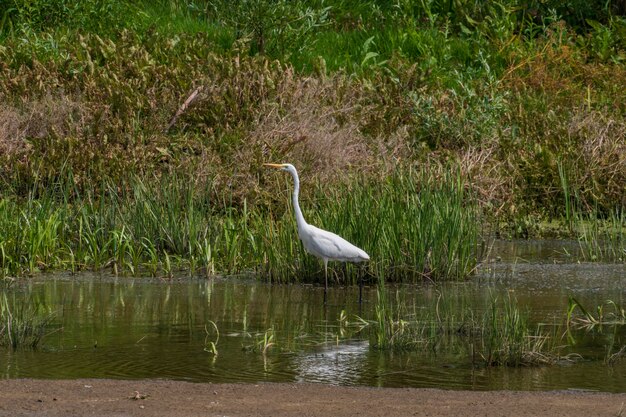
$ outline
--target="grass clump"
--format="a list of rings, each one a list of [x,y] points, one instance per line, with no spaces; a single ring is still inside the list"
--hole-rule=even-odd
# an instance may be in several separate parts
[[[612,366],[621,360],[626,356],[626,346],[624,343],[623,333],[624,325],[626,325],[626,311],[623,306],[612,300],[608,300],[596,306],[595,311],[590,310],[575,298],[570,296],[568,300],[567,319],[567,336],[573,344],[575,340],[573,333],[582,330],[586,334],[590,334],[594,337],[602,338],[604,342],[606,351],[604,359],[607,365]]]
[[[600,210],[596,201],[591,208],[589,202],[580,197],[580,189],[570,183],[568,171],[559,163],[559,173],[564,199],[564,221],[569,229],[577,237],[583,259],[590,261],[626,262],[626,218],[625,211],[619,208],[606,213]]]
[[[626,310],[617,303],[611,300],[607,300],[606,303],[596,306],[596,314],[585,308],[576,298],[569,297],[568,302],[567,321],[568,327],[582,327],[587,329],[591,329],[605,325],[622,325],[626,324]],[[577,310],[580,314],[578,315],[574,314]]]
[[[36,349],[46,334],[46,329],[50,322],[53,316],[45,312],[29,303],[18,302],[14,299],[9,298],[7,294],[3,294],[0,298],[0,347],[7,347],[12,349],[25,348]]]
[[[371,326],[373,347],[380,350],[429,351],[440,354],[466,355],[473,366],[534,366],[554,363],[561,358],[560,347],[556,345],[558,336],[546,331],[542,325],[532,326],[527,317],[511,296],[501,299],[493,297],[484,311],[464,305],[453,305],[460,300],[452,300],[438,292],[430,306],[422,309],[410,311],[397,292],[395,303],[387,299],[387,291],[381,281],[378,288],[378,299],[376,307],[376,319],[365,323]]]
[[[591,214],[587,216],[580,215],[577,229],[579,234],[578,239],[582,255],[585,260],[592,261],[626,262],[626,216],[621,212],[614,212],[604,219],[596,215]]]
[[[485,314],[480,332],[483,336],[480,340],[480,355],[487,366],[499,365],[518,366],[546,364],[554,363],[559,358],[558,349],[554,343],[555,334],[548,334],[539,326],[535,329],[531,328],[527,315],[519,308],[516,301],[510,296],[501,302],[497,299],[492,300],[489,312]]]

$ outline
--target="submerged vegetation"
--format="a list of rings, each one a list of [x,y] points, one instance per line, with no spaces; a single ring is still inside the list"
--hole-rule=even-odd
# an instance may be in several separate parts
[[[0,0],[0,276],[16,275],[57,268],[73,270],[110,268],[117,274],[173,275],[178,268],[208,274],[257,271],[273,281],[319,280],[320,265],[302,252],[287,205],[286,183],[260,169],[263,162],[291,162],[300,169],[305,184],[302,203],[311,222],[341,234],[368,251],[374,260],[367,271],[337,267],[333,277],[348,282],[383,274],[390,280],[465,279],[481,257],[480,238],[486,234],[478,225],[501,236],[538,236],[545,220],[561,221],[559,234],[579,237],[585,260],[625,261],[626,161],[626,21],[623,1],[572,2],[503,0],[496,2],[450,1],[307,1],[259,0],[242,2],[161,0],[156,2],[56,1]]]
[[[36,349],[48,330],[47,326],[54,315],[44,311],[31,303],[24,302],[16,297],[14,293],[12,298],[4,292],[0,297],[0,347],[8,347],[13,349],[24,348]]]
[[[560,360],[570,360],[572,355],[561,353],[567,344],[561,342],[561,336],[557,331],[558,323],[550,325],[531,325],[528,315],[511,295],[504,299],[493,296],[485,306],[468,306],[458,302],[467,300],[448,294],[437,292],[430,299],[430,304],[411,309],[398,291],[394,292],[395,300],[389,300],[386,288],[382,284],[378,288],[378,300],[376,306],[375,321],[359,320],[367,327],[371,329],[373,347],[380,350],[403,350],[462,355],[466,356],[474,366],[524,366],[552,364]]]
[[[60,357],[77,358],[76,367],[52,360],[51,367],[67,369],[64,377],[79,377],[82,369],[100,375],[117,370],[114,375],[131,377],[152,372],[171,372],[179,377],[181,369],[186,371],[185,378],[204,378],[207,364],[229,374],[241,372],[253,373],[286,365],[291,376],[294,364],[306,365],[297,372],[311,371],[320,376],[320,364],[327,364],[336,372],[345,371],[335,361],[347,360],[361,377],[372,376],[379,382],[381,375],[392,369],[386,361],[394,357],[401,373],[413,373],[416,366],[451,365],[468,371],[494,367],[522,367],[570,365],[579,361],[597,361],[596,366],[624,366],[624,311],[615,303],[607,303],[588,314],[581,308],[548,306],[554,316],[547,322],[530,313],[531,305],[539,305],[542,301],[526,298],[526,302],[518,301],[512,292],[503,289],[479,287],[473,284],[448,283],[444,285],[403,286],[386,285],[368,293],[367,302],[358,306],[356,289],[331,292],[331,304],[322,306],[323,291],[312,291],[300,285],[273,285],[243,283],[237,280],[196,280],[163,284],[141,280],[93,280],[86,278],[49,281],[42,284],[10,287],[0,300],[0,351],[17,343],[16,349],[42,347]],[[109,360],[121,350],[144,351],[130,362]],[[4,371],[15,377],[22,371],[9,360]],[[357,349],[345,355],[336,353],[351,346]],[[600,325],[586,326],[589,316]],[[170,359],[165,366],[162,357],[164,350]],[[353,302],[340,303],[348,293]],[[47,359],[26,357],[39,363]],[[9,337],[4,328],[13,329]]]

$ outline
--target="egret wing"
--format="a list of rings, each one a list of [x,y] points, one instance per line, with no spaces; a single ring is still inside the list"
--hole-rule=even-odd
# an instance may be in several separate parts
[[[341,237],[331,232],[318,228],[314,226],[308,225],[307,232],[300,235],[306,250],[314,255],[331,260],[357,262],[369,260],[369,256],[362,250]]]

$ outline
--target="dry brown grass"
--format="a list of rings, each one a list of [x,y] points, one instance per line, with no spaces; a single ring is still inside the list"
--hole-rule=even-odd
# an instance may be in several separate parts
[[[266,148],[269,157],[286,159],[296,164],[316,172],[323,181],[341,172],[349,171],[351,167],[369,167],[375,162],[375,154],[377,150],[371,140],[361,133],[359,119],[354,107],[360,105],[350,100],[342,100],[337,97],[337,90],[335,80],[308,78],[293,78],[289,71],[279,91],[279,99],[265,104],[265,110],[260,111],[249,136],[249,141],[260,143]],[[244,155],[250,148],[246,148],[241,151],[242,159],[251,159]]]
[[[54,175],[60,171],[61,163],[55,163],[47,167],[44,160],[55,160],[62,161],[72,157],[71,150],[66,147],[53,146],[54,138],[61,138],[70,137],[86,128],[90,116],[79,100],[73,97],[61,94],[55,95],[49,94],[40,98],[24,101],[18,106],[7,104],[0,106],[0,170],[10,173],[4,177],[8,179],[14,175],[20,175],[24,178],[39,175],[46,171]],[[33,154],[39,154],[40,158],[33,158]]]
[[[70,133],[85,125],[84,121],[85,115],[79,101],[71,97],[62,95],[57,96],[47,95],[42,98],[24,102],[19,108],[6,104],[0,107],[0,154],[9,155],[13,153],[20,153],[30,148],[29,139],[44,139],[52,135],[62,136]]]
[[[515,204],[514,197],[514,190],[515,178],[510,174],[508,162],[500,158],[498,154],[500,151],[498,144],[494,142],[483,147],[469,147],[459,152],[458,157],[462,175],[466,178],[470,178],[469,184],[471,184],[473,193],[484,208],[490,211],[493,216],[497,217],[501,215],[501,211]]]
[[[573,172],[570,180],[574,189],[579,190],[584,198],[583,202],[590,206],[598,202],[604,205],[611,201],[621,201],[622,207],[626,206],[626,120],[616,120],[599,111],[588,111],[581,108],[570,120],[567,133],[579,144],[580,152],[573,162],[579,168]]]
[[[304,183],[348,181],[353,175],[383,175],[394,168],[411,154],[407,125],[396,126],[390,133],[371,136],[363,131],[380,109],[374,104],[376,97],[373,91],[364,89],[357,82],[342,74],[326,77],[303,76],[295,73],[291,67],[265,66],[264,80],[249,62],[235,63],[242,72],[235,77],[239,82],[225,80],[200,98],[198,106],[190,111],[198,113],[211,112],[211,107],[235,90],[243,105],[255,97],[253,105],[248,107],[246,127],[236,129],[241,138],[224,143],[229,137],[228,133],[222,136],[213,128],[208,135],[218,142],[202,148],[202,162],[196,165],[197,177],[213,177],[217,187],[229,190],[229,195],[239,202],[244,198],[251,200],[266,187],[259,187],[257,177],[262,174],[261,164],[268,161],[293,163],[303,172]],[[189,120],[197,117],[190,113]],[[214,170],[216,162],[221,167]],[[254,95],[257,89],[262,93]]]

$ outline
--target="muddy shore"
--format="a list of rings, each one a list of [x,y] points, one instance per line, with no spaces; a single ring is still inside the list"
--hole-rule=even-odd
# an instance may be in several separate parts
[[[574,391],[528,392],[494,391],[485,392],[467,391],[450,391],[433,389],[348,387],[292,383],[228,384],[194,383],[165,380],[41,380],[18,379],[0,381],[0,416],[84,416],[88,415],[107,416],[167,416],[178,417],[209,416],[436,416],[573,416],[626,416],[626,393],[616,394]]]

